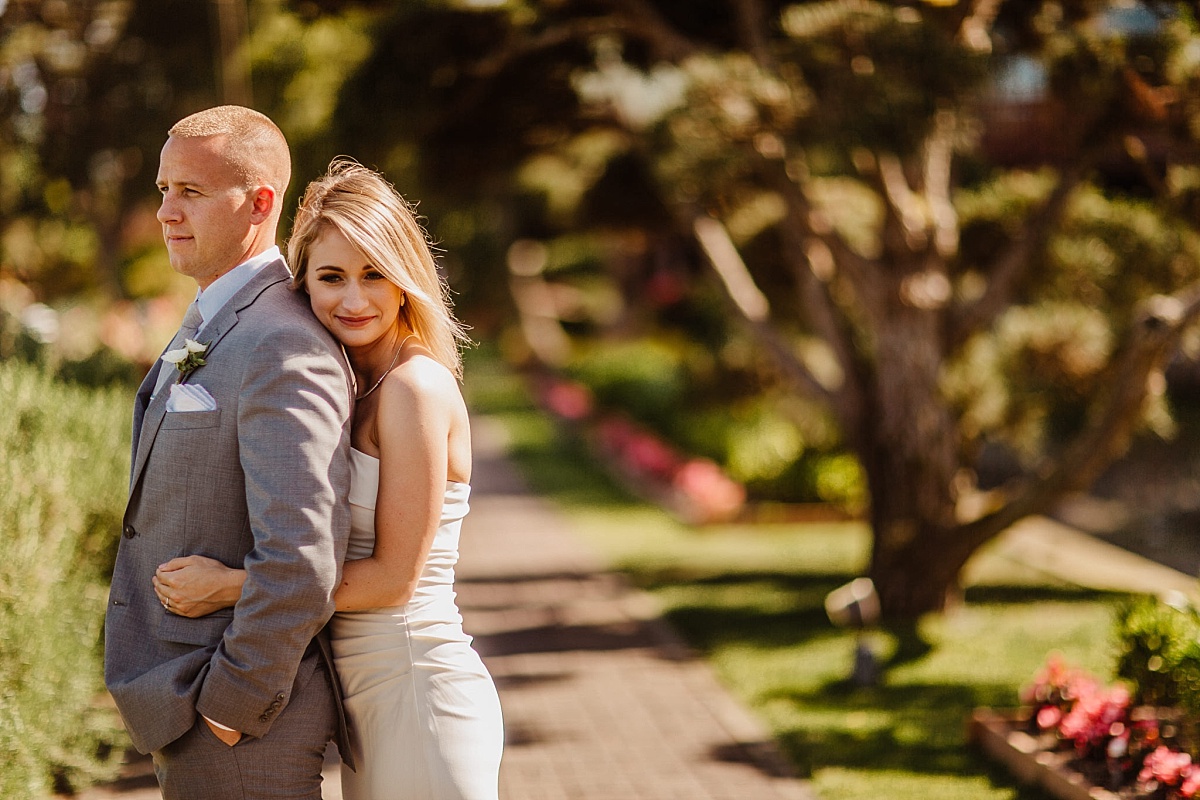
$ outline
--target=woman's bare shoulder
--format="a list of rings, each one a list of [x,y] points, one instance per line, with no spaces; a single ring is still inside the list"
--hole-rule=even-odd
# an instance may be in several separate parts
[[[380,385],[381,403],[391,410],[399,403],[412,408],[432,410],[441,409],[455,409],[464,403],[457,379],[446,367],[431,357],[418,352],[408,357],[394,368]]]

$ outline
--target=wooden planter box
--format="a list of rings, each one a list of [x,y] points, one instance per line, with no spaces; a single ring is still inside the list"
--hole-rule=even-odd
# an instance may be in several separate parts
[[[981,708],[974,711],[968,723],[968,739],[991,758],[1004,765],[1019,782],[1039,786],[1059,800],[1122,800],[1121,795],[1091,784],[1083,775],[1069,767],[1070,753],[1044,750],[1035,738],[1020,729],[1024,725],[1012,716]]]

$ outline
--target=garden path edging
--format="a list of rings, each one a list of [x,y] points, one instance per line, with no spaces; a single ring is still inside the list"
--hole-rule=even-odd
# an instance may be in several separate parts
[[[981,750],[992,760],[1004,766],[1017,781],[1024,784],[1037,785],[1059,800],[1121,800],[1118,795],[1101,787],[1090,784],[1083,775],[1068,767],[1069,753],[1043,750],[1032,736],[1019,729],[1013,717],[985,708],[979,708],[973,712],[968,722],[968,741]]]

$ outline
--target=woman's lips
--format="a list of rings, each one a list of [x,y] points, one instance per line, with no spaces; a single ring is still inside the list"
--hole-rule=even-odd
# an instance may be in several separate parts
[[[338,321],[348,327],[362,327],[370,323],[373,319],[373,317],[353,317],[337,316]]]

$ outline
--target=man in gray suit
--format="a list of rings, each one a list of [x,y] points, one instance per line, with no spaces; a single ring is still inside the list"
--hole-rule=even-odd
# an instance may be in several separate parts
[[[311,314],[305,294],[295,291],[275,241],[290,170],[290,155],[284,136],[266,116],[242,107],[223,106],[194,114],[173,126],[161,154],[157,181],[163,199],[158,213],[172,268],[198,282],[199,294],[167,352],[146,377],[135,400],[130,491],[106,618],[105,680],[138,751],[152,753],[163,795],[170,800],[249,798],[320,798],[322,754],[340,723],[332,673],[318,636],[332,612],[348,535],[350,388],[339,346]],[[175,615],[157,599],[151,582],[158,564],[186,554],[206,555],[248,572],[237,607],[194,619]]]

